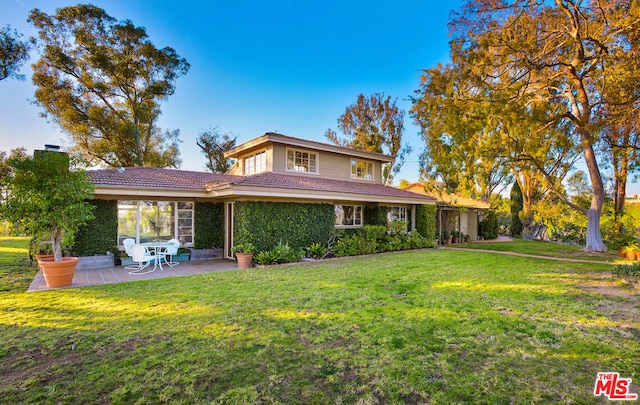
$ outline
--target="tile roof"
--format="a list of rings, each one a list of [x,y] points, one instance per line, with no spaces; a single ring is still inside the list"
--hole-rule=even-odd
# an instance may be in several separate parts
[[[150,167],[133,167],[129,168],[107,169],[87,171],[91,178],[96,185],[107,186],[136,187],[154,188],[185,189],[200,190],[204,189],[209,185],[227,183],[239,177],[237,176],[205,172],[188,171]]]
[[[134,167],[121,169],[106,169],[87,171],[97,186],[114,186],[134,189],[141,188],[204,190],[219,187],[231,187],[238,186],[261,187],[273,189],[280,189],[301,190],[350,194],[371,195],[385,197],[408,198],[435,201],[435,198],[376,183],[337,180],[315,177],[265,172],[249,176],[239,176],[222,174],[147,167]]]
[[[414,198],[432,201],[436,201],[434,197],[419,194],[375,183],[336,180],[317,177],[301,176],[289,174],[280,174],[269,172],[265,172],[257,174],[239,178],[231,183],[240,186],[248,186],[274,188],[306,190],[311,191],[332,192],[348,194],[356,194],[373,195],[389,197]]]

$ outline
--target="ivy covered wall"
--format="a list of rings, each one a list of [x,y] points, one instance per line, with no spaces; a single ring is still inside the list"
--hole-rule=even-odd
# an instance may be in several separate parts
[[[76,232],[74,243],[70,250],[73,256],[90,256],[104,254],[108,252],[115,254],[117,251],[118,213],[117,200],[93,200],[90,202],[95,208],[93,212],[95,218],[84,225]]]
[[[271,249],[280,243],[287,244],[293,248],[304,248],[316,242],[325,244],[334,230],[334,206],[329,204],[240,201],[235,203],[234,224],[234,244],[252,243],[258,252]]]
[[[364,206],[364,212],[363,219],[365,225],[372,225],[387,226],[387,218],[388,208],[385,206]]]
[[[194,206],[194,247],[197,249],[206,249],[223,247],[224,243],[224,203],[196,202]]]
[[[437,209],[436,205],[418,205],[416,211],[416,230],[423,236],[429,240],[433,240],[436,235],[436,219]]]

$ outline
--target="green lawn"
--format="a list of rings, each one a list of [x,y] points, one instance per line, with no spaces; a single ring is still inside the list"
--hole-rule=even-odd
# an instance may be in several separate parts
[[[513,241],[507,242],[472,242],[448,245],[454,247],[512,252],[551,257],[556,257],[597,261],[620,262],[626,261],[619,256],[617,252],[611,251],[604,253],[588,253],[584,251],[582,247],[559,243],[514,239]]]
[[[570,263],[450,250],[424,250],[336,260],[306,264],[29,294],[15,289],[0,293],[0,397],[3,403],[150,403],[308,404],[467,403],[598,403],[592,392],[598,371],[614,371],[640,382],[640,336],[635,295],[609,296],[585,292],[579,284],[605,284],[627,293],[623,285],[601,278],[610,265]],[[22,271],[16,266],[6,270],[8,259],[2,261],[2,274]],[[24,253],[17,251],[3,256],[21,257]],[[26,270],[24,278],[32,277],[34,270]]]

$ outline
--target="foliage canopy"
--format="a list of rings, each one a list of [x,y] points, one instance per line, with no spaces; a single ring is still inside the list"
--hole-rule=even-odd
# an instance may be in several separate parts
[[[347,107],[345,111],[337,120],[339,129],[345,134],[346,138],[341,138],[335,131],[328,129],[324,135],[332,142],[338,145],[372,152],[385,153],[395,158],[393,164],[383,167],[383,183],[389,185],[392,181],[394,176],[398,173],[412,149],[408,144],[402,145],[402,136],[404,132],[404,111],[398,108],[395,100],[392,101],[390,96],[385,97],[384,94],[375,93],[368,97],[358,94],[357,102]]]
[[[16,30],[12,30],[10,26],[7,26],[0,28],[0,81],[10,77],[23,80],[24,76],[17,73],[26,60],[28,59],[29,43],[20,40],[21,36]]]
[[[118,22],[102,9],[91,5],[79,5],[57,9],[56,15],[48,15],[37,9],[32,10],[29,20],[38,31],[38,44],[42,53],[40,58],[33,66],[37,101],[71,137],[77,150],[91,163],[99,163],[112,167],[150,166],[165,167],[177,167],[180,163],[178,145],[178,131],[163,131],[155,125],[160,112],[160,103],[175,92],[175,80],[188,72],[189,64],[170,47],[158,49],[150,41],[144,28],[134,26],[130,20]]]
[[[46,233],[50,234],[56,262],[62,259],[62,238],[73,236],[80,226],[93,218],[93,206],[87,201],[93,197],[94,186],[84,170],[69,170],[69,157],[63,153],[47,151],[36,151],[33,157],[16,157],[9,160],[8,164],[13,170],[13,176],[9,179],[8,193],[1,207],[3,216],[12,223],[20,224],[25,231],[32,235]]]

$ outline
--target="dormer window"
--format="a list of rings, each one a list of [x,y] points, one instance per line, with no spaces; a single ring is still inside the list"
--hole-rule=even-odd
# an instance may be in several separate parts
[[[244,164],[243,175],[250,175],[266,171],[266,151],[263,151],[244,158]]]
[[[372,162],[364,161],[365,160],[351,159],[351,178],[373,180],[373,166]]]
[[[293,149],[287,148],[287,164],[286,169],[287,171],[302,172],[307,173],[318,174],[318,153],[312,152]]]

